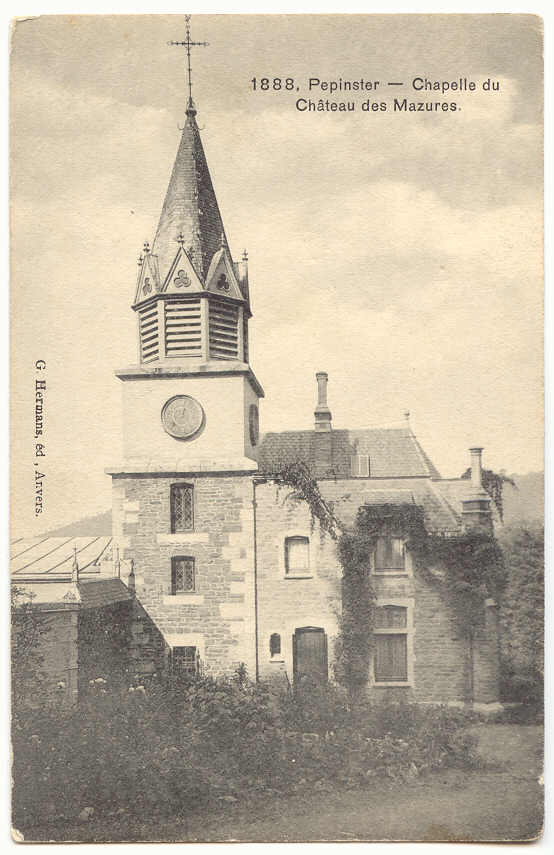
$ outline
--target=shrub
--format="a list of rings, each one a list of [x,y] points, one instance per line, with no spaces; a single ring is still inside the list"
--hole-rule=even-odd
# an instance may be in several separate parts
[[[13,728],[14,758],[14,824],[21,830],[37,824],[74,820],[84,808],[93,808],[96,815],[107,816],[120,812],[130,817],[178,817],[211,808],[222,800],[234,800],[246,793],[303,791],[307,785],[318,789],[369,784],[375,777],[403,778],[447,764],[471,763],[474,742],[463,728],[467,720],[461,713],[444,708],[361,703],[352,704],[345,690],[332,686],[307,686],[275,697],[265,685],[250,683],[244,671],[233,678],[170,679],[125,688],[112,687],[101,678],[93,679],[78,708],[69,711],[50,705],[39,711],[26,707],[14,709]]]

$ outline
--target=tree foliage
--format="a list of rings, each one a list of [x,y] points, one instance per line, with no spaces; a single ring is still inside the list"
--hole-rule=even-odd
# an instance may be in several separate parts
[[[46,616],[38,610],[33,601],[33,596],[26,593],[21,586],[11,585],[11,660],[12,700],[15,707],[37,696],[45,679],[43,668],[44,659],[43,648],[45,637],[49,630]]]
[[[502,696],[505,701],[518,701],[530,704],[541,704],[543,695],[544,663],[544,528],[538,525],[532,526],[521,525],[508,528],[501,534],[501,545],[507,572],[507,583],[500,601],[499,616],[502,686]]]

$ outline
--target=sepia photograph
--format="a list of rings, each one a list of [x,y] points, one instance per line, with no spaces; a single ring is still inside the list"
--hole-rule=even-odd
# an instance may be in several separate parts
[[[541,838],[543,825],[544,543],[543,312],[543,21],[527,14],[41,14],[12,20],[10,40],[11,721],[11,839],[24,843],[206,842],[529,842]]]

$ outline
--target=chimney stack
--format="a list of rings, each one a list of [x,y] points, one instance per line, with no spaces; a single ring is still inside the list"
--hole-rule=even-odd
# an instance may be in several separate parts
[[[493,527],[490,499],[482,484],[482,448],[475,447],[470,449],[471,469],[471,490],[467,498],[462,501],[462,516],[464,527],[468,529],[478,528],[492,533]]]
[[[471,472],[471,482],[473,490],[477,492],[481,492],[483,488],[482,481],[482,453],[483,449],[480,447],[470,448]]]
[[[328,374],[325,372],[317,372],[316,377],[318,388],[318,399],[316,408],[314,413],[315,417],[315,431],[331,431],[331,412],[327,404],[327,390]]]

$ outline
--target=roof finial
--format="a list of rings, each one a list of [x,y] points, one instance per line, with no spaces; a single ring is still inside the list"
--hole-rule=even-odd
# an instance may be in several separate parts
[[[409,410],[405,410],[403,414],[406,423],[406,427],[410,428],[410,412]]]
[[[74,551],[74,558],[72,566],[72,582],[79,582],[79,566],[77,558],[77,547],[75,543],[73,547]]]
[[[128,589],[131,593],[134,593],[136,589],[136,579],[134,569],[134,559],[131,558],[130,563],[130,568],[127,585]]]
[[[176,240],[181,246],[181,248],[184,244],[185,238],[183,234],[182,230],[181,230],[176,238]]]
[[[191,55],[191,48],[197,46],[208,46],[209,42],[196,42],[191,40],[190,35],[190,15],[185,15],[186,27],[186,39],[183,41],[169,41],[167,45],[174,46],[183,46],[186,48],[187,58],[188,84],[189,95],[187,107],[187,115],[195,115],[196,111],[192,95]]]
[[[244,249],[242,257],[242,259],[245,263],[248,262],[248,253],[246,249]]]
[[[150,247],[149,242],[147,239],[144,243],[143,247],[143,251],[145,255],[151,254],[150,253]]]

